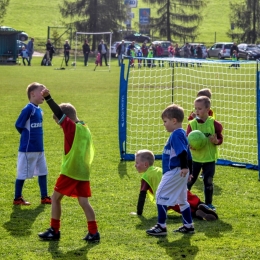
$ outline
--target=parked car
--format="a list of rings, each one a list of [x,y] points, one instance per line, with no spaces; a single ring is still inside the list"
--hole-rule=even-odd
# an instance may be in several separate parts
[[[24,32],[22,32],[18,34],[18,39],[21,41],[27,41],[28,39],[28,34]],[[10,27],[4,26],[0,26],[0,30],[7,31],[16,31],[15,29]]]
[[[27,44],[26,44],[23,42],[19,40],[17,40],[17,50],[18,56],[21,51],[23,46],[25,46],[27,49]]]
[[[133,41],[139,42],[141,43],[146,42],[150,42],[151,40],[151,38],[149,36],[143,35],[139,33],[133,33],[135,34],[131,34],[124,37],[124,40]]]
[[[216,43],[211,47],[207,50],[208,58],[215,57],[220,58],[218,59],[223,59],[231,57],[230,56],[230,51],[231,47],[233,44],[233,42],[219,42],[217,43]]]
[[[122,42],[120,41],[115,41],[117,42],[113,42],[111,46],[111,56],[114,57],[115,57],[116,53],[117,46]],[[126,50],[125,51],[125,55],[127,50],[128,45],[132,43],[132,41],[125,41]],[[135,43],[135,46],[136,50],[140,49],[141,47],[139,44]]]
[[[260,48],[258,48],[256,44],[250,44],[242,43],[238,45],[239,53],[239,58],[250,60],[255,60],[260,58]]]
[[[201,43],[193,43],[189,43],[189,46],[193,46],[194,50],[196,48],[198,44],[200,44],[200,45],[202,49],[202,57],[204,60],[207,56],[207,49],[205,45]],[[184,57],[184,51],[185,43],[180,49],[180,56],[183,57]],[[196,59],[196,55],[195,53],[195,57]]]
[[[170,46],[171,42],[169,41],[154,41],[151,43],[155,45],[155,46],[159,44],[160,42],[161,44],[161,45],[163,49],[163,56],[168,56],[168,47]]]

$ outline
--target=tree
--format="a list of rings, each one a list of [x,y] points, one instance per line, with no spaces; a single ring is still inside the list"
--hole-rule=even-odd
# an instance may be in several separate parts
[[[60,10],[63,17],[68,18],[68,17],[74,20],[71,24],[73,25],[77,31],[88,32],[108,32],[112,31],[114,34],[118,34],[118,30],[122,28],[122,22],[125,21],[125,13],[126,15],[125,7],[122,0],[105,1],[99,0],[73,0],[73,2],[66,0],[64,0],[62,6],[60,6]],[[96,44],[97,39],[98,40],[94,34],[92,44],[92,48],[94,51]]]
[[[9,5],[9,1],[11,0],[0,0],[0,26],[4,21],[4,17],[6,13],[7,6]]]
[[[244,2],[239,4],[237,3],[230,3],[230,11],[231,9],[230,18],[231,24],[234,24],[235,30],[229,30],[227,33],[228,36],[232,37],[233,41],[235,39],[240,42],[255,43],[260,37],[260,0],[245,0]]]
[[[205,5],[204,0],[144,0],[144,2],[149,3],[155,6],[160,6],[157,10],[157,18],[150,18],[150,28],[155,32],[159,32],[161,37],[166,37],[170,41],[172,40],[172,36],[177,37],[185,41],[189,39],[193,41],[196,38],[199,24],[201,22],[202,18],[200,11]]]

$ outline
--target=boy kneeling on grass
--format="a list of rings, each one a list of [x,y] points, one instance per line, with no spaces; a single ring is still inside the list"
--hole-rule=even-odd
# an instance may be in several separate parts
[[[131,212],[130,215],[137,215],[141,216],[142,215],[146,197],[147,193],[150,200],[155,203],[155,196],[157,189],[162,177],[162,168],[154,166],[154,162],[155,158],[153,152],[149,150],[139,150],[135,155],[135,166],[138,172],[142,174],[141,177],[141,184],[138,202],[137,205],[137,212]],[[191,208],[191,212],[193,217],[197,217],[199,219],[204,219],[208,221],[218,220],[218,214],[212,210],[203,203],[197,195],[193,194],[187,189],[187,198]],[[179,204],[175,205],[166,207],[168,211],[173,210],[181,214]]]

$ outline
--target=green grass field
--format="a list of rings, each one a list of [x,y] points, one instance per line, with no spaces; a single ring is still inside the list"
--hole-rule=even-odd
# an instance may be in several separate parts
[[[145,231],[156,223],[157,217],[156,206],[146,200],[143,217],[133,217],[128,213],[135,211],[139,192],[140,178],[134,167],[134,162],[120,162],[118,143],[118,98],[119,70],[116,60],[112,61],[110,72],[94,71],[94,60],[91,61],[89,67],[77,69],[55,70],[61,64],[61,58],[54,57],[54,67],[40,67],[41,58],[33,57],[32,66],[1,66],[0,92],[1,96],[0,111],[1,138],[0,161],[1,182],[0,187],[1,216],[0,221],[1,243],[0,259],[14,260],[57,259],[65,260],[82,259],[86,260],[95,259],[175,259],[259,259],[259,231],[259,202],[260,198],[259,191],[258,172],[239,168],[217,166],[215,178],[214,204],[219,215],[219,220],[214,222],[201,221],[194,219],[196,233],[191,236],[171,233],[181,224],[181,216],[177,214],[170,215],[167,221],[168,235],[165,239],[147,236]],[[22,195],[33,204],[28,207],[12,206],[16,173],[16,165],[19,134],[15,129],[14,124],[21,110],[28,102],[25,90],[28,84],[35,81],[40,82],[47,86],[56,102],[71,102],[77,109],[79,118],[88,124],[92,133],[96,150],[91,177],[92,197],[90,201],[95,210],[101,236],[101,244],[89,245],[82,240],[87,231],[85,217],[76,200],[71,198],[64,198],[62,203],[61,238],[59,242],[41,242],[36,235],[50,226],[50,205],[41,206],[37,179],[26,180]],[[62,131],[54,122],[48,104],[41,104],[44,114],[44,136],[45,152],[49,169],[48,182],[49,193],[51,194],[59,172],[63,147],[63,138]],[[192,191],[203,199],[203,184],[201,178],[195,185]],[[161,161],[156,161],[157,166],[161,165]]]
[[[58,7],[62,2],[62,0],[50,1],[29,0],[21,3],[19,0],[12,0],[9,5],[6,16],[5,15],[4,25],[12,27],[18,30],[22,30],[28,33],[30,37],[35,37],[35,43],[36,49],[41,50],[44,48],[47,37],[47,30],[48,26],[56,27],[60,26],[64,26],[64,22],[69,24],[72,20],[62,18]],[[199,34],[195,41],[205,43],[208,48],[216,41],[232,41],[226,34],[230,27],[229,15],[230,11],[229,2],[224,3],[221,1],[207,0],[207,7],[202,11],[203,19],[199,28]],[[137,24],[139,21],[139,8],[151,8],[151,15],[156,17],[156,8],[144,3],[140,0],[137,8],[132,8],[132,12],[134,13],[134,17],[132,21],[132,28],[139,31]],[[62,29],[57,29],[58,33],[61,34],[65,31]],[[240,0],[235,0],[232,2],[240,2]],[[174,40],[179,42],[179,38]],[[119,31],[122,28],[118,28]],[[151,32],[152,36],[153,32]]]

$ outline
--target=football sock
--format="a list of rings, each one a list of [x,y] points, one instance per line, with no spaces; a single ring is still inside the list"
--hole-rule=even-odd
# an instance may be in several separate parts
[[[22,190],[24,183],[25,180],[22,180],[16,179],[15,186],[15,199],[19,199],[17,198],[22,197]]]
[[[47,175],[42,175],[44,176],[38,176],[38,182],[40,189],[41,194],[41,198],[43,198],[47,196]]]
[[[187,208],[185,204],[186,209],[182,210],[182,207],[184,206],[180,206],[182,217],[184,226],[188,227],[189,228],[193,226],[192,224],[192,220],[190,207],[189,205]]]
[[[53,229],[54,229],[55,233],[59,233],[58,232],[60,229],[60,220],[55,219],[51,218],[51,224],[50,224]]]
[[[161,205],[157,204],[158,216],[158,222],[161,226],[164,225],[165,225],[167,217],[167,206],[163,205]]]
[[[97,233],[97,225],[96,221],[89,221],[87,222],[88,228],[89,233],[93,235]]]

